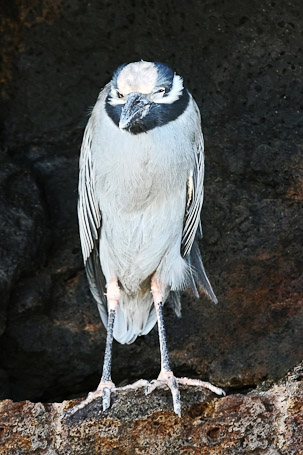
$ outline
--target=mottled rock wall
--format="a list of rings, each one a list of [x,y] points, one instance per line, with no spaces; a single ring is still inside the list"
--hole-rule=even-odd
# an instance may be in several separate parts
[[[0,403],[0,414],[1,436],[0,449],[2,455],[96,455],[131,455],[135,454],[154,455],[162,454],[169,455],[302,455],[303,439],[303,370],[301,365],[292,372],[282,381],[266,390],[259,389],[246,395],[235,394],[222,398],[213,398],[210,393],[206,393],[193,389],[182,389],[183,405],[183,416],[180,420],[171,410],[171,401],[168,391],[158,391],[146,397],[142,392],[124,392],[116,395],[111,409],[105,413],[100,412],[101,404],[97,402],[74,416],[69,420],[60,420],[64,411],[76,401],[48,404],[25,402],[14,403],[8,399]]]
[[[218,306],[183,296],[183,319],[178,319],[168,311],[166,317],[172,363],[176,374],[205,378],[231,390],[254,387],[264,379],[277,380],[303,358],[302,335],[303,331],[302,296],[303,284],[302,233],[303,170],[302,137],[302,8],[301,1],[169,1],[120,2],[69,0],[1,1],[0,25],[2,54],[0,79],[2,83],[0,197],[0,311],[1,323],[0,376],[2,397],[17,400],[60,400],[82,395],[95,387],[100,376],[105,334],[85,279],[79,245],[76,214],[78,154],[89,108],[117,65],[140,58],[167,62],[181,74],[201,108],[206,149],[205,202],[203,212],[204,238],[201,245],[207,270],[220,302]],[[159,372],[158,335],[155,331],[130,346],[114,345],[113,378],[117,384],[141,378],[154,378]]]

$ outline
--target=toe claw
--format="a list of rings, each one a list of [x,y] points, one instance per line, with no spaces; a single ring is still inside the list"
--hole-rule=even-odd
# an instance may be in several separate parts
[[[63,421],[67,419],[76,413],[81,407],[81,403],[77,404],[79,405],[72,406],[74,407],[68,409],[60,418],[61,421]]]
[[[70,410],[68,410],[60,417],[60,421],[64,421],[71,413]]]
[[[217,391],[215,392],[217,395],[226,396],[226,392],[222,389],[221,388],[217,388]]]
[[[146,386],[145,393],[147,395],[153,392],[157,387],[158,385],[159,387],[159,381],[155,380],[153,380]]]
[[[174,403],[174,410],[175,414],[177,414],[180,419],[181,417],[181,404]]]
[[[150,385],[149,384],[145,386],[144,391],[145,395],[146,395],[150,394]]]

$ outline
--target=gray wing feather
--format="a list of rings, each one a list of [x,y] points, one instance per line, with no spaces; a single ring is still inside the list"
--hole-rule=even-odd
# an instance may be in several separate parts
[[[81,243],[83,258],[91,292],[98,303],[106,306],[105,291],[105,279],[100,266],[99,249],[99,241],[101,229],[101,212],[99,208],[95,192],[95,179],[91,152],[95,121],[93,113],[85,129],[81,150],[79,164],[79,185],[78,212],[80,239]]]
[[[194,168],[191,175],[189,176],[188,191],[187,203],[181,243],[181,251],[183,256],[185,256],[190,252],[197,233],[202,237],[202,230],[200,217],[203,201],[204,162],[204,145],[203,136],[200,125],[200,115],[198,115],[199,122],[197,126],[197,131],[194,144],[193,143],[195,154]]]
[[[189,265],[190,277],[190,288],[197,298],[202,292],[206,293],[213,302],[217,303],[217,299],[214,293],[205,271],[197,239],[202,237],[202,228],[200,216],[203,202],[204,160],[204,143],[203,136],[200,124],[200,114],[197,105],[194,105],[197,115],[197,127],[195,140],[193,145],[195,154],[194,168],[189,177],[188,186],[187,199],[181,244],[181,252]]]
[[[198,299],[200,294],[204,293],[215,303],[219,303],[215,295],[211,285],[209,281],[204,268],[200,251],[199,246],[197,241],[195,241],[192,248],[191,252],[186,259],[190,267],[191,273],[191,280],[190,289]]]
[[[94,187],[95,186],[93,168],[92,164],[91,149],[93,130],[91,118],[85,130],[80,157],[79,168],[79,188],[78,211],[80,237],[84,262],[85,264],[94,247],[94,240],[98,239],[98,230],[101,224],[101,215],[96,198]]]

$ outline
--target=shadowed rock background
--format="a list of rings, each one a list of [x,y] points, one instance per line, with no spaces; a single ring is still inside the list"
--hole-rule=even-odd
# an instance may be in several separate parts
[[[15,400],[56,401],[82,396],[95,388],[100,378],[106,332],[101,324],[96,306],[89,292],[83,268],[76,216],[78,159],[82,136],[90,108],[118,65],[140,59],[166,62],[183,76],[202,113],[206,160],[205,201],[202,215],[204,238],[201,244],[205,266],[219,300],[217,307],[206,299],[197,300],[184,295],[182,319],[178,319],[167,308],[166,321],[172,364],[175,374],[207,379],[231,392],[251,390],[265,380],[272,382],[281,378],[303,358],[303,267],[302,246],[303,240],[302,207],[303,198],[302,83],[302,1],[240,1],[230,0],[123,2],[68,0],[3,0],[0,8],[1,70],[0,263],[0,397]],[[157,332],[155,328],[150,334],[131,345],[114,344],[113,379],[118,386],[140,378],[152,379],[158,375],[160,364]]]

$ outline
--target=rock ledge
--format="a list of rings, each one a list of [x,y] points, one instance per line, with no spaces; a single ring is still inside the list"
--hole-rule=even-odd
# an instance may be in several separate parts
[[[181,420],[173,413],[170,394],[165,390],[156,391],[148,396],[144,395],[143,390],[122,392],[113,396],[112,408],[103,414],[99,400],[64,421],[60,418],[67,409],[80,401],[72,400],[61,403],[41,403],[2,401],[0,405],[0,426],[1,442],[0,451],[2,455],[29,454],[41,455],[94,454],[112,454],[117,455],[140,454],[186,454],[190,455],[243,454],[289,455],[302,453],[303,441],[303,363],[294,369],[280,382],[269,387],[264,386],[245,394],[232,394],[222,398],[216,398],[212,393],[194,388],[182,388],[183,415]]]

